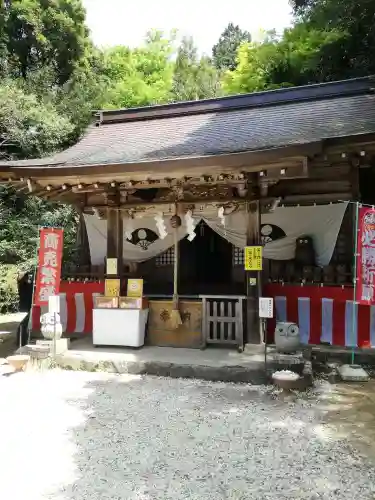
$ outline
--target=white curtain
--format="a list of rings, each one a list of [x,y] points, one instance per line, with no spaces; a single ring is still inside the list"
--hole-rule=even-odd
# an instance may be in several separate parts
[[[142,262],[151,259],[164,252],[174,244],[173,232],[169,223],[170,215],[164,219],[168,235],[163,239],[157,238],[154,242],[149,242],[144,236],[147,230],[158,234],[154,217],[136,218],[131,221],[131,228],[134,235],[140,240],[138,244],[134,244],[128,241],[125,233],[126,229],[124,226],[123,257],[125,261],[134,262]],[[102,265],[106,256],[107,236],[107,221],[98,219],[96,216],[84,215],[88,238],[90,248],[91,260],[92,265]],[[177,229],[178,242],[186,236],[186,229],[184,223]]]
[[[284,231],[286,236],[275,240],[266,244],[264,251],[265,258],[279,260],[288,260],[294,257],[296,239],[302,236],[311,236],[313,240],[317,264],[321,266],[329,265],[332,256],[348,202],[334,204],[303,207],[278,207],[274,213],[265,214],[262,218],[262,224],[270,226],[273,233],[276,227]],[[267,228],[263,225],[262,230],[266,233]]]
[[[277,207],[274,212],[261,215],[261,232],[264,248],[264,257],[268,259],[287,260],[294,258],[296,239],[302,236],[312,236],[318,265],[328,265],[332,256],[338,235],[348,203],[333,204],[303,207]],[[131,221],[133,235],[135,235],[136,244],[129,242],[125,236],[126,226],[124,230],[123,255],[125,260],[131,262],[141,262],[152,258],[165,251],[173,245],[173,232],[169,223],[170,215],[164,219],[168,234],[163,240],[159,238],[154,217],[137,218]],[[215,213],[211,211],[197,214],[194,219],[196,225],[202,218],[215,232],[237,247],[242,248],[246,245],[246,211],[242,210],[225,217],[225,227]],[[91,215],[84,215],[91,254],[91,261],[93,265],[103,264],[106,254],[107,222]],[[187,234],[184,219],[177,231],[178,240],[183,239]],[[145,237],[147,232],[151,235],[156,232],[154,239]]]
[[[217,216],[213,216],[211,215],[202,217],[208,226],[222,237],[235,246],[243,249],[246,244],[246,226],[247,228],[246,215],[247,215],[245,209],[225,217],[225,225],[223,225]]]
[[[281,260],[294,259],[296,239],[302,236],[312,236],[316,255],[317,264],[321,266],[328,265],[332,256],[348,202],[334,204],[299,207],[277,207],[274,212],[261,215],[261,235],[264,248],[264,257],[268,259]],[[203,217],[206,223],[221,236],[237,247],[242,248],[246,245],[246,211],[241,211],[226,217],[225,228],[217,217]]]

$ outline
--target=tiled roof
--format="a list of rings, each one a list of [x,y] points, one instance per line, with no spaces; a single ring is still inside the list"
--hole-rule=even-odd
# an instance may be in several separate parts
[[[84,137],[73,147],[47,158],[14,162],[2,162],[10,166],[67,166],[124,164],[230,153],[261,150],[296,145],[306,144],[327,139],[351,136],[367,133],[375,133],[375,95],[368,80],[368,90],[338,95],[327,95],[320,97],[285,100],[265,105],[231,108],[222,107],[211,112],[180,113],[180,115],[160,118],[156,116],[140,120],[128,119],[124,122],[120,119],[107,123],[105,118],[100,125],[90,127]]]

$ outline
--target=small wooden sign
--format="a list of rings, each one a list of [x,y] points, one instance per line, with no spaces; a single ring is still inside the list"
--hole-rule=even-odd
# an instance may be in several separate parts
[[[244,248],[244,266],[246,271],[262,271],[262,246],[249,246]]]
[[[118,272],[118,263],[117,258],[107,258],[106,261],[106,274],[112,276],[116,276]]]
[[[108,297],[118,297],[120,294],[120,279],[106,279],[105,282],[105,296]]]
[[[264,297],[260,297],[259,300],[259,317],[262,318],[273,318],[273,298]]]
[[[143,279],[128,279],[127,294],[128,298],[129,297],[141,298],[143,295]]]

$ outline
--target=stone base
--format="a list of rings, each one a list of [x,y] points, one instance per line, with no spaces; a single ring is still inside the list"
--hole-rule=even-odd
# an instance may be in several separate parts
[[[281,365],[291,365],[304,364],[305,360],[302,352],[298,352],[291,354],[287,354],[278,352],[274,352],[270,357],[271,357],[272,361]]]
[[[70,345],[70,339],[64,338],[56,340],[56,355],[60,355],[64,353],[69,349]],[[37,340],[35,345],[44,346],[48,346],[49,348],[49,353],[53,355],[54,349],[54,341],[52,340]]]
[[[351,365],[345,364],[337,368],[338,373],[343,381],[364,382],[369,380],[369,376],[367,372],[359,365]]]
[[[306,360],[305,360],[302,352],[291,354],[280,353],[274,351],[267,354],[267,363],[268,367],[274,371],[285,370],[290,370],[302,376]]]
[[[29,355],[30,355],[31,359],[45,359],[49,357],[50,353],[50,346],[48,345],[32,344],[26,346]]]

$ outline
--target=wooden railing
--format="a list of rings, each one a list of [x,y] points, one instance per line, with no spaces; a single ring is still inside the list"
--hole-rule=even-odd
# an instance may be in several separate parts
[[[312,266],[297,267],[293,261],[265,261],[262,277],[264,283],[269,282],[291,284],[298,284],[302,283],[311,284],[339,285],[352,284],[353,274],[353,270],[352,266],[343,264],[332,264],[324,267]]]
[[[247,297],[241,296],[217,296],[199,295],[202,300],[202,337],[203,345],[211,344],[228,345],[234,345],[241,349],[243,346],[244,329],[243,312],[243,300]]]

